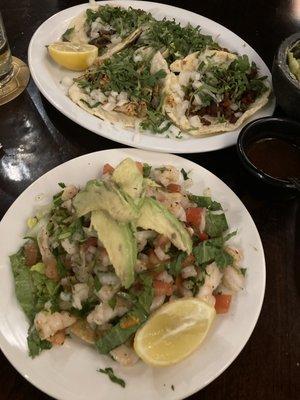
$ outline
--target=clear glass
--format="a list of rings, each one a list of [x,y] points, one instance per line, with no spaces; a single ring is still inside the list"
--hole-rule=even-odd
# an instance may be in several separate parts
[[[13,74],[13,69],[12,58],[10,48],[8,43],[4,26],[1,14],[0,12],[0,88],[2,87],[12,78]]]

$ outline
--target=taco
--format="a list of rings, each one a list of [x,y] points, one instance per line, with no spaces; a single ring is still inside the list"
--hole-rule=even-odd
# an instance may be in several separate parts
[[[115,53],[121,50],[136,40],[142,31],[142,27],[146,27],[148,22],[153,18],[151,14],[139,9],[134,9],[130,7],[128,9],[107,5],[102,6],[96,6],[89,8],[73,19],[65,33],[61,36],[63,41],[69,41],[79,43],[87,43],[95,45],[99,48],[99,60],[109,58]]]
[[[181,129],[194,136],[199,136],[234,130],[259,109],[267,103],[270,90],[265,81],[266,77],[260,77],[255,63],[250,64],[247,56],[241,56],[225,51],[207,49],[203,52],[194,52],[183,59],[174,61],[170,66],[171,72],[168,76],[165,89],[166,93],[163,106],[163,110],[174,123]]]
[[[82,108],[92,114],[104,120],[114,123],[119,123],[124,126],[129,127],[135,127],[147,119],[151,113],[156,112],[162,103],[164,89],[166,76],[170,73],[167,63],[161,54],[150,48],[137,48],[139,49],[128,48],[116,54],[112,57],[104,61],[99,65],[94,67],[81,77],[76,79],[74,83],[69,90],[69,97]]]

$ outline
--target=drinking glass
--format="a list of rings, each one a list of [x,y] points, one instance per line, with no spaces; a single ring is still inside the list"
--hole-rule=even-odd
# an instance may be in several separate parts
[[[13,69],[12,58],[10,48],[8,43],[1,13],[0,14],[0,88],[2,88],[13,76]]]

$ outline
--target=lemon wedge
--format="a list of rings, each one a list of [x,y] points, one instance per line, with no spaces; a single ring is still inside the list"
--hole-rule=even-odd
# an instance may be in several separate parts
[[[215,309],[206,303],[198,299],[192,298],[180,299],[166,304],[153,314],[143,327],[139,329],[135,336],[134,343],[134,349],[141,359],[146,363],[155,366],[166,366],[177,363],[191,354],[202,342],[206,336],[213,321],[215,316]]]
[[[77,71],[85,70],[92,65],[98,55],[98,48],[94,45],[74,43],[68,42],[56,42],[49,45],[48,50],[51,57],[56,63],[70,70]]]

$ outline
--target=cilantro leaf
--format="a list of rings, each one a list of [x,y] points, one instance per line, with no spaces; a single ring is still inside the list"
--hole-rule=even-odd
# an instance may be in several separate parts
[[[182,263],[187,256],[188,255],[184,252],[180,252],[176,259],[170,262],[167,268],[168,268],[168,272],[175,277],[177,277],[181,271],[181,267]]]
[[[126,384],[124,380],[120,378],[115,375],[113,369],[110,367],[103,369],[98,369],[97,371],[104,374],[108,375],[109,378],[112,382],[117,384],[124,388],[125,388]]]
[[[150,175],[152,167],[149,164],[145,163],[143,165],[143,176],[144,178],[148,178]]]
[[[190,178],[188,176],[189,172],[186,172],[182,167],[181,172],[184,180],[188,180]]]

